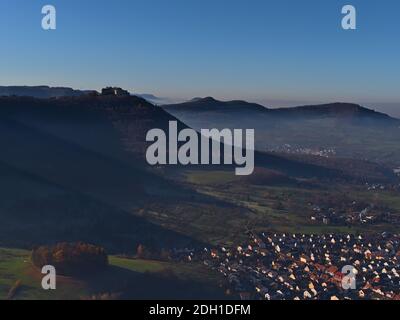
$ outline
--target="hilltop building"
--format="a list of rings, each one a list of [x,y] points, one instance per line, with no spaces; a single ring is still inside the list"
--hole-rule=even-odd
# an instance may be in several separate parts
[[[128,91],[118,87],[105,87],[107,88],[103,88],[102,91],[101,95],[106,96],[129,96],[130,94]]]

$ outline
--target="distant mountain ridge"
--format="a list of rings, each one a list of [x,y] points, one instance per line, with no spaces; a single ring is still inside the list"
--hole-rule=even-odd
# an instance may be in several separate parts
[[[179,111],[204,112],[241,112],[245,111],[258,112],[262,113],[268,110],[267,108],[261,105],[240,100],[226,101],[227,102],[217,100],[212,97],[208,97],[204,98],[195,98],[187,102],[178,104],[163,105],[162,107],[167,111],[174,110]]]
[[[393,118],[386,114],[372,110],[357,104],[337,102],[328,104],[316,105],[310,105],[288,108],[283,108],[271,109],[256,103],[252,103],[240,100],[228,101],[220,101],[210,97],[204,98],[196,98],[184,103],[166,105],[162,106],[165,110],[173,112],[193,112],[197,113],[210,112],[220,113],[221,112],[234,112],[236,113],[243,112],[248,115],[252,113],[263,114],[271,116],[286,117],[302,117],[306,116],[337,117],[339,118],[352,117],[373,118],[377,120],[398,121],[398,119]]]
[[[155,105],[159,105],[157,106],[163,105],[177,103],[178,101],[180,102],[181,100],[177,100],[172,98],[164,97],[160,97],[153,94],[147,93],[135,93],[135,95],[142,98]]]
[[[93,90],[77,90],[67,87],[61,87],[39,86],[0,86],[0,96],[22,96],[38,98],[54,98],[68,96],[81,96],[95,91]]]
[[[373,118],[376,120],[398,121],[398,119],[393,118],[388,115],[362,106],[357,104],[351,103],[346,103],[336,102],[331,104],[313,105],[301,106],[292,108],[288,108],[272,109],[271,112],[276,114],[280,116],[311,116],[334,117],[343,118],[350,117]]]
[[[270,151],[306,154],[320,154],[331,153],[338,157],[356,159],[388,164],[394,168],[399,166],[400,160],[400,150],[398,146],[400,142],[400,120],[354,103],[344,103],[338,102],[326,104],[274,109],[265,107],[261,105],[244,101],[233,101],[223,102],[210,97],[205,98],[196,98],[185,103],[161,106],[163,109],[196,130],[217,128],[215,129],[255,129],[255,144],[258,151]]]

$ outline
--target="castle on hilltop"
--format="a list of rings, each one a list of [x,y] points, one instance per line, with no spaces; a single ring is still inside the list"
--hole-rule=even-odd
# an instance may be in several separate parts
[[[107,88],[103,88],[101,94],[103,96],[130,96],[130,94],[128,91],[118,87],[105,87]]]

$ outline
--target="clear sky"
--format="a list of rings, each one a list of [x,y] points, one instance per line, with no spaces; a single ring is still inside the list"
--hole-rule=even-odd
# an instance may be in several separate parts
[[[46,0],[0,0],[0,85],[34,85],[41,84],[71,86],[75,88],[98,89],[107,85],[117,85],[139,93],[153,93],[161,97],[189,98],[197,96],[213,96],[223,99],[246,99],[254,101],[343,101],[393,103],[400,102],[400,1],[396,0],[228,0]],[[44,31],[41,27],[41,7],[47,4],[53,4],[57,10],[57,31]],[[357,31],[344,31],[341,27],[341,7],[347,4],[353,4],[357,10]]]

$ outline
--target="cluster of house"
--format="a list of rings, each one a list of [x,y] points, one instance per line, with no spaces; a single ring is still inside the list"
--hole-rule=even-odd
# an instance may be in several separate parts
[[[372,184],[366,183],[366,187],[368,191],[371,191],[386,190],[386,186],[382,184]]]
[[[309,155],[317,156],[327,158],[332,157],[336,155],[336,150],[332,148],[321,149],[319,148],[310,148],[293,146],[289,144],[283,144],[285,145],[275,147],[267,148],[267,151],[271,152],[286,153],[292,154]]]
[[[399,191],[400,189],[400,184],[398,183],[389,184],[373,183],[365,183],[365,189],[368,191]],[[399,176],[400,178],[400,174],[396,174]]]
[[[326,225],[339,225],[343,226],[348,225],[376,224],[381,223],[400,224],[400,218],[398,215],[392,214],[388,208],[377,206],[372,204],[367,206],[354,201],[343,208],[328,208],[316,205],[312,205],[312,213],[310,217],[311,221],[317,223],[322,223]]]
[[[229,283],[229,287],[243,299],[292,300],[342,300],[377,299],[400,300],[400,236],[385,234],[377,236],[331,235],[279,234],[264,233],[259,235],[249,234],[249,244],[232,248],[205,249],[200,251],[191,251],[181,252],[189,261],[200,260],[206,265],[224,275]]]

